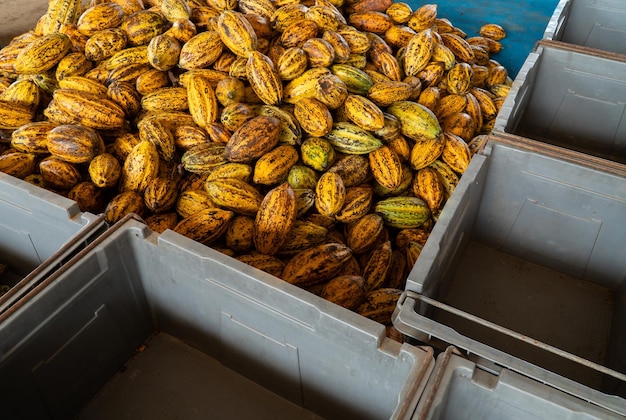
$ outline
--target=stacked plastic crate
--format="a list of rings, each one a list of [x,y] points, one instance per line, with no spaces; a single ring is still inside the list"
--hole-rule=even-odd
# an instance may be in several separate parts
[[[626,289],[626,158],[626,5],[622,1],[572,0],[559,2],[543,38],[525,60],[501,111],[484,155],[475,157],[436,225],[408,280],[407,289],[393,317],[397,329],[435,347],[455,346],[438,356],[437,365],[418,407],[415,418],[565,418],[584,413],[592,418],[623,418],[626,414]]]

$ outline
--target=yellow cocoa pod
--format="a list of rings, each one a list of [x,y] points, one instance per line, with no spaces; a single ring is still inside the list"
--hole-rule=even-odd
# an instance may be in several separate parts
[[[419,104],[425,107],[433,112],[435,112],[438,106],[439,102],[441,98],[441,90],[437,87],[433,86],[429,86],[424,89],[420,94],[417,100]]]
[[[288,233],[285,240],[281,246],[277,253],[284,256],[294,255],[299,252],[306,249],[323,243],[327,238],[328,231],[325,227],[315,224],[314,222],[301,220],[296,220]]]
[[[205,188],[212,202],[218,207],[230,210],[238,214],[249,215],[255,215],[263,199],[263,195],[253,186],[236,178],[217,178],[219,179],[207,180],[205,184]]]
[[[332,166],[327,171],[339,174],[344,183],[345,187],[351,187],[365,182],[368,175],[370,175],[369,162],[368,158],[364,156],[351,154],[347,154],[338,158]]]
[[[276,277],[280,277],[283,271],[285,266],[283,262],[278,258],[274,256],[257,253],[248,254],[237,256],[236,259],[244,263],[270,274]]]
[[[215,29],[223,43],[228,49],[238,56],[248,58],[251,52],[256,50],[258,45],[258,39],[250,22],[246,19],[242,13],[231,10],[223,10],[220,14],[217,20]]]
[[[236,102],[238,103],[233,103],[224,107],[220,115],[220,122],[226,130],[233,132],[240,128],[242,125],[256,116],[255,109],[250,105],[244,102]]]
[[[263,155],[276,146],[279,140],[280,132],[280,119],[268,116],[256,116],[240,126],[233,134],[226,145],[225,151],[227,160],[234,162],[247,163]]]
[[[296,217],[297,208],[295,195],[291,187],[288,183],[284,183],[269,191],[262,200],[255,218],[254,225],[254,232],[253,236],[255,248],[259,253],[272,255],[276,253],[285,241],[289,232],[293,227]]]
[[[254,246],[253,238],[254,232],[254,218],[240,215],[234,217],[224,235],[226,246],[230,249],[238,253],[250,251]]]
[[[434,113],[424,106],[416,102],[410,101],[398,101],[387,108],[387,112],[393,115],[400,120],[402,134],[416,141],[429,140],[434,140],[438,138],[442,131],[441,127]]]
[[[177,201],[178,193],[178,188],[177,183],[175,180],[162,177],[156,177],[149,182],[143,194],[145,205],[151,211],[155,213],[160,213],[168,211],[174,207]]]
[[[133,191],[142,194],[150,181],[157,176],[159,165],[159,154],[156,145],[149,141],[140,141],[131,151],[123,163],[122,172],[119,183],[120,191]]]
[[[78,168],[74,164],[65,161],[53,156],[51,156],[40,161],[38,166],[39,172],[43,178],[44,184],[47,188],[59,190],[68,190],[81,181],[81,174]]]
[[[100,3],[86,9],[80,16],[77,22],[77,27],[80,32],[88,36],[93,36],[96,32],[107,29],[118,27],[122,22],[124,18],[124,11],[120,5],[112,2],[107,2],[105,3]]]
[[[377,130],[372,131],[374,135],[382,140],[386,143],[390,142],[401,135],[401,125],[399,120],[394,116],[386,112],[383,112],[384,120],[384,126]]]
[[[294,188],[294,193],[296,196],[297,213],[297,217],[299,218],[305,215],[314,205],[314,198],[315,194],[312,189],[302,188]]]
[[[386,32],[394,24],[391,18],[385,13],[373,10],[364,11],[351,13],[348,18],[348,24],[361,31],[369,32],[379,34]]]
[[[412,7],[408,4],[403,2],[393,2],[385,11],[390,18],[397,24],[406,24],[411,17],[413,13]]]
[[[291,108],[287,107],[279,107],[267,105],[261,105],[256,109],[257,115],[271,116],[279,119],[280,123],[280,129],[279,144],[285,144],[296,145],[300,143],[302,134],[300,127],[295,117]]]
[[[370,88],[367,93],[367,97],[377,105],[384,107],[388,106],[395,102],[407,100],[412,96],[412,88],[407,82],[387,80],[375,83]]]
[[[306,166],[297,164],[292,167],[289,172],[288,177],[288,182],[294,190],[301,189],[315,189],[318,180],[318,176],[316,172],[311,168]]]
[[[419,198],[415,197],[398,196],[386,198],[377,202],[375,206],[375,212],[382,216],[384,221],[387,226],[400,229],[418,227],[425,223],[430,217],[430,211],[426,203]]]
[[[357,307],[356,312],[365,317],[385,325],[391,325],[392,320],[391,319],[393,312],[399,299],[402,294],[402,290],[398,289],[384,287],[369,291],[366,295],[362,303]]]
[[[205,31],[197,34],[183,44],[180,51],[178,64],[182,68],[187,70],[196,69],[204,69],[215,63],[222,54],[224,45],[220,36],[216,31]]]
[[[124,110],[125,115],[128,117],[133,117],[141,110],[141,98],[134,85],[130,83],[113,81],[107,86],[107,95]]]
[[[470,92],[465,94],[466,101],[466,105],[464,111],[471,117],[474,122],[475,127],[480,128],[483,124],[483,120],[482,111],[480,107],[480,104],[476,97]]]
[[[144,219],[144,221],[149,228],[154,231],[158,233],[162,233],[168,229],[173,230],[178,222],[178,215],[174,212],[167,212],[163,213],[156,213],[152,214]]]
[[[261,16],[269,20],[273,16],[276,11],[276,8],[271,0],[238,0],[238,7],[244,14],[251,15],[256,15]]]
[[[294,115],[300,126],[305,132],[312,136],[319,137],[326,135],[331,131],[333,122],[332,115],[328,108],[323,103],[316,99],[312,98],[303,98],[295,103],[294,111]]]
[[[154,68],[149,68],[149,69],[141,72],[134,80],[134,84],[137,91],[141,96],[147,96],[159,90],[160,89],[168,87],[170,84],[168,73]]]
[[[227,162],[225,154],[225,147],[223,144],[215,143],[198,144],[190,148],[184,152],[181,158],[182,168],[189,172],[196,173],[204,173],[209,172],[214,168]]]
[[[368,184],[362,184],[357,186],[346,188],[346,194],[344,202],[344,205],[339,213],[334,217],[340,222],[348,224],[357,221],[367,214],[371,208],[373,195],[373,188]]]
[[[53,97],[54,101],[60,110],[76,118],[77,122],[90,128],[107,130],[119,128],[124,125],[125,117],[124,110],[117,104],[105,96],[101,96],[87,92],[70,89],[58,89],[54,91]]]
[[[345,27],[338,28],[336,32],[342,36],[348,44],[350,49],[351,54],[365,54],[370,49],[371,43],[369,39],[365,33],[356,29],[356,28],[349,26],[343,26]]]
[[[290,104],[294,104],[301,99],[307,97],[315,97],[317,86],[321,77],[325,75],[331,74],[330,70],[326,68],[320,67],[307,70],[299,76],[298,76],[285,85],[283,91],[283,101]]]
[[[189,106],[188,103],[187,89],[182,87],[162,87],[142,97],[141,102],[143,109],[150,111],[183,111],[187,110]]]
[[[55,70],[56,79],[59,80],[66,76],[75,75],[81,76],[85,74],[94,67],[93,63],[86,57],[85,53],[79,51],[69,53],[59,61]]]
[[[473,155],[477,153],[482,153],[486,145],[488,140],[488,136],[486,135],[477,135],[468,142],[468,146],[470,150],[470,153]]]
[[[188,126],[185,125],[174,128],[172,132],[174,139],[176,147],[186,150],[197,145],[204,144],[208,142],[207,133],[198,127],[192,126]]]
[[[293,22],[285,28],[281,34],[279,42],[284,48],[299,47],[301,48],[308,39],[316,37],[318,35],[319,29],[317,25],[314,21],[305,18],[305,19]]]
[[[496,41],[500,41],[502,39],[506,37],[506,32],[502,26],[494,23],[489,23],[482,26],[479,30],[480,35],[484,37],[492,39]]]
[[[217,82],[214,90],[217,101],[224,107],[230,104],[243,101],[245,97],[245,85],[241,80],[229,76]]]
[[[440,158],[454,171],[461,174],[467,169],[471,159],[471,153],[467,144],[464,139],[451,133],[443,133],[446,138],[444,147]]]
[[[41,94],[39,86],[34,81],[27,79],[17,79],[8,85],[0,94],[0,100],[9,102],[26,107],[32,112],[35,112],[40,102]]]
[[[158,70],[167,71],[175,67],[179,62],[180,54],[182,46],[179,40],[167,34],[160,34],[151,39],[149,43],[147,52],[148,60],[151,66]]]
[[[418,170],[416,175],[414,178],[412,188],[414,195],[424,200],[433,214],[437,212],[443,202],[444,196],[444,188],[435,170],[430,167],[425,167]]]
[[[382,186],[388,189],[393,190],[399,186],[402,180],[402,166],[399,157],[387,146],[384,146],[369,153],[369,158],[370,168],[375,180]]]
[[[56,127],[55,123],[47,121],[40,121],[38,122],[33,122],[22,125],[11,133],[11,148],[24,153],[40,154],[44,154],[48,153],[47,142],[47,135],[52,129]]]
[[[257,51],[250,51],[245,67],[246,75],[251,87],[262,102],[269,105],[275,105],[282,101],[283,93],[283,86],[279,76],[276,72],[272,61],[265,55]]]
[[[413,37],[417,33],[407,26],[403,25],[392,25],[384,34],[384,39],[388,45],[393,46],[397,48],[402,48],[406,47],[409,42]]]
[[[107,96],[107,87],[103,84],[96,80],[91,79],[83,76],[67,76],[58,81],[58,87],[62,89],[67,89],[84,92],[87,92],[98,96],[105,97]]]
[[[325,282],[333,278],[336,274],[351,257],[353,252],[345,245],[338,243],[325,243],[304,250],[292,257],[286,265],[281,275],[282,279],[292,284],[302,287],[306,287]]]
[[[286,181],[290,168],[298,162],[299,156],[297,149],[291,145],[282,145],[277,147],[260,157],[255,163],[253,179],[254,183],[265,185],[271,185]]]
[[[470,62],[474,59],[474,54],[470,44],[462,37],[454,33],[440,33],[441,41],[442,39],[443,44],[451,50],[459,62]]]
[[[134,146],[136,146],[140,141],[138,136],[134,133],[124,133],[115,136],[111,146],[111,152],[122,162],[124,161]]]
[[[241,163],[228,162],[218,166],[209,173],[206,179],[209,180],[214,180],[220,178],[236,178],[247,183],[251,181],[252,177],[253,169],[250,165]]]
[[[84,55],[88,60],[97,61],[101,61],[110,58],[116,53],[123,50],[127,44],[127,40],[125,32],[118,28],[110,28],[97,31],[87,39],[84,49]]]
[[[383,128],[385,123],[383,111],[375,104],[370,100],[363,96],[351,94],[348,94],[344,103],[344,111],[349,120],[363,129],[373,131]]]
[[[381,73],[388,77],[389,79],[397,81],[402,80],[404,73],[400,64],[394,55],[386,52],[380,52],[376,57],[374,64],[380,69]]]
[[[316,67],[328,67],[334,62],[335,56],[334,49],[330,43],[322,38],[317,37],[313,37],[304,42],[301,49],[306,53],[309,67],[313,68]]]
[[[323,4],[318,4],[308,7],[305,13],[305,18],[315,22],[320,30],[337,30],[338,28],[347,24],[346,20],[342,13],[337,10],[339,9]]]
[[[163,15],[158,11],[146,9],[137,12],[124,18],[119,27],[126,32],[129,45],[134,46],[146,46],[152,38],[164,32],[166,28],[167,21]]]
[[[118,194],[111,199],[104,210],[105,221],[112,224],[120,220],[125,216],[132,213],[142,216],[146,210],[143,198],[141,195],[134,191],[126,191]]]
[[[0,154],[0,172],[19,178],[24,178],[30,175],[34,172],[36,164],[36,158],[34,154],[30,153],[15,151],[11,151],[8,153],[4,153]]]
[[[185,19],[189,19],[191,16],[191,7],[189,3],[185,0],[162,0],[160,3],[160,8],[161,12],[166,19],[170,22],[174,22],[178,20]]]
[[[379,239],[384,232],[384,223],[383,219],[380,215],[373,213],[369,213],[357,220],[348,227],[346,242],[347,244],[352,250],[354,254],[359,254],[371,251],[376,245]]]
[[[41,36],[20,50],[19,54],[15,58],[13,65],[14,71],[19,74],[33,74],[42,73],[52,68],[59,63],[64,56],[69,52],[72,46],[69,37],[60,33],[53,33],[53,34]]]
[[[384,284],[387,287],[403,290],[405,289],[406,281],[410,270],[407,266],[406,256],[404,250],[397,249],[393,249],[391,261]]]
[[[175,226],[173,230],[178,233],[201,243],[207,244],[221,237],[225,232],[228,227],[230,222],[234,216],[233,212],[217,208],[212,208],[199,211],[183,219]]]
[[[472,85],[472,67],[467,63],[461,62],[463,63],[458,63],[449,70],[447,74],[447,84],[446,84],[448,92],[454,94],[463,95],[468,92]]]
[[[205,128],[209,125],[217,120],[219,113],[217,97],[213,88],[211,85],[210,80],[200,75],[195,75],[190,78],[187,83],[187,94],[189,111],[192,116],[195,123],[200,127]]]
[[[452,93],[441,98],[438,104],[435,114],[440,121],[453,114],[464,111],[467,104],[467,100],[466,95],[462,94],[456,94]]]
[[[402,135],[398,135],[398,136],[388,141],[387,146],[396,153],[402,163],[408,162],[410,158],[411,148],[412,146],[408,140]]]
[[[365,281],[361,276],[355,275],[341,275],[329,280],[323,287],[321,291],[320,296],[325,299],[336,304],[351,310],[355,310],[365,298],[366,292]]]
[[[315,206],[319,213],[333,218],[342,208],[344,204],[346,191],[345,190],[345,186],[339,174],[334,172],[326,172],[321,175],[317,183],[315,190],[316,195],[315,200]]]
[[[122,166],[117,158],[113,155],[109,153],[101,153],[93,158],[89,163],[88,170],[89,176],[93,184],[100,188],[109,188],[113,187],[117,184],[120,177],[121,176]]]
[[[445,64],[441,62],[431,61],[426,66],[423,70],[419,72],[417,76],[420,80],[423,87],[437,86],[441,83],[446,82],[444,78],[445,74]]]
[[[47,143],[48,151],[54,156],[62,160],[73,163],[86,163],[92,160],[96,156],[104,151],[104,143],[102,138],[95,130],[85,126],[79,125],[70,124],[66,125],[59,125],[48,132],[47,139]]]
[[[459,177],[446,163],[439,159],[428,165],[436,171],[440,181],[444,187],[445,193],[444,199],[446,200],[450,197],[459,181]]]
[[[306,52],[302,48],[296,47],[292,47],[284,50],[280,55],[276,63],[277,73],[282,80],[292,80],[301,75],[302,75],[307,68],[308,64]]]
[[[497,115],[498,111],[496,106],[493,100],[493,94],[483,88],[473,87],[470,91],[476,98],[478,100],[483,118],[485,120],[489,120],[494,119]]]
[[[202,189],[188,189],[180,192],[175,206],[176,212],[180,217],[185,218],[202,210],[216,208],[216,205],[211,201],[210,197],[206,191]]]
[[[173,135],[171,131],[167,126],[167,125],[157,119],[149,119],[139,126],[139,137],[141,141],[148,141],[152,143],[156,146],[159,156],[166,161],[172,160],[176,151],[176,147]]]
[[[302,4],[296,3],[288,4],[278,7],[270,18],[271,23],[274,29],[279,32],[283,32],[291,23],[305,19],[305,14],[308,9],[308,7]]]
[[[446,136],[441,136],[437,139],[431,140],[424,140],[415,142],[411,150],[410,161],[411,166],[414,170],[418,170],[429,165],[441,156],[445,145]]]
[[[473,138],[476,132],[476,127],[474,121],[470,115],[464,112],[460,112],[451,115],[444,119],[441,124],[442,130],[461,137],[466,142]]]
[[[412,29],[416,31],[420,31],[433,26],[437,17],[437,4],[425,4],[420,7],[414,11],[407,21],[407,25]]]
[[[194,22],[190,19],[178,19],[173,22],[172,25],[165,33],[177,39],[182,43],[188,42],[191,38],[197,34],[197,28]],[[195,7],[192,12],[196,10],[200,9],[200,7]]]
[[[76,202],[82,212],[89,212],[95,214],[99,214],[105,209],[106,203],[103,191],[91,182],[87,181],[77,183],[69,192],[68,190],[67,197]]]
[[[365,282],[366,288],[369,291],[378,289],[384,285],[389,268],[390,270],[392,259],[392,249],[390,241],[384,241],[375,247],[371,253],[369,258],[363,270],[362,276]]]
[[[142,46],[138,46],[126,48],[116,53],[103,63],[104,69],[111,70],[129,65],[136,64],[149,64],[147,53],[147,44]]]
[[[67,24],[76,24],[81,12],[81,2],[77,0],[53,0],[48,3],[48,7],[42,23],[41,31],[44,36],[58,32],[62,25]]]
[[[304,164],[318,171],[324,171],[330,167],[334,162],[336,154],[331,144],[325,139],[317,137],[309,137],[301,143],[300,151],[302,156],[302,160]]]
[[[351,52],[350,47],[344,37],[334,30],[326,29],[322,35],[322,39],[326,40],[332,47],[334,52],[334,64],[340,64],[345,63],[349,60]]]

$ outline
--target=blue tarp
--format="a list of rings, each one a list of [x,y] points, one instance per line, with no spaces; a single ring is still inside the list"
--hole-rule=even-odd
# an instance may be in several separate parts
[[[447,18],[455,26],[467,33],[468,37],[477,35],[481,26],[487,23],[496,23],[501,25],[507,33],[507,38],[501,41],[505,49],[492,57],[506,67],[512,79],[515,77],[528,55],[533,49],[537,41],[541,39],[548,22],[559,0],[520,0],[516,2],[492,0],[436,0],[428,2],[405,0],[414,10],[425,4],[429,3],[438,5],[438,17]]]

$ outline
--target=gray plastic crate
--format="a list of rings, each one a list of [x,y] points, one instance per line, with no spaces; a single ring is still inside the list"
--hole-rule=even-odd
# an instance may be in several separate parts
[[[626,55],[626,3],[622,0],[561,0],[556,7],[544,33],[543,39],[563,42]]]
[[[542,41],[528,57],[515,80],[495,122],[494,133],[505,133],[518,135],[617,162],[626,164],[626,55],[621,59],[567,44]]]
[[[104,217],[81,211],[75,202],[59,195],[0,172],[0,263],[8,264],[8,271],[0,277],[0,285],[10,286],[9,292],[0,297],[0,314],[29,289],[57,268],[88,241],[99,234],[105,227]]]
[[[117,223],[25,297],[8,313],[0,316],[0,408],[10,418],[106,418],[205,418],[352,418],[369,419],[410,418],[434,364],[433,349],[401,344],[386,337],[385,327],[169,230],[158,236],[138,220],[128,219]]]
[[[626,167],[537,142],[512,136],[491,137],[485,156],[476,154],[444,209],[408,279],[406,290],[393,316],[394,325],[402,332],[437,347],[451,345],[626,416],[626,240]]]
[[[596,406],[592,406],[577,398],[505,368],[494,371],[487,371],[476,363],[464,357],[453,347],[448,347],[445,352],[440,353],[437,357],[435,369],[431,375],[413,418],[417,420],[425,419],[438,420],[473,420],[477,419],[504,420],[573,419],[608,419],[615,418],[615,414]]]

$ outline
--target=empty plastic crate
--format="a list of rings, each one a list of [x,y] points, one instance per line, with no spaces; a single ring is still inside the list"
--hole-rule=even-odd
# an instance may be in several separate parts
[[[0,407],[7,418],[137,418],[163,419],[182,418],[340,418],[410,418],[434,364],[432,348],[401,344],[386,337],[385,327],[169,230],[158,236],[139,221],[128,219],[113,226],[21,300],[10,312],[0,316]]]
[[[577,153],[516,137],[491,136],[485,155],[475,155],[443,211],[409,277],[406,288],[393,317],[394,325],[402,332],[435,346],[452,345],[622,415],[626,415],[626,225],[626,168],[600,159],[591,160]]]
[[[20,297],[23,292],[34,285],[58,267],[89,240],[98,235],[105,227],[104,218],[85,212],[81,212],[75,202],[56,194],[0,172],[0,263],[8,264],[8,270],[0,278],[0,284],[11,288],[0,299],[0,314]]]
[[[559,44],[542,41],[528,57],[514,82],[495,123],[494,132],[518,135],[621,163],[626,163],[626,66],[626,61],[590,52],[568,44]]]
[[[473,420],[477,419],[504,420],[573,419],[611,419],[616,417],[610,412],[505,368],[496,370],[487,370],[482,366],[460,355],[452,346],[437,356],[435,369],[431,375],[415,413],[414,419],[449,420]]]
[[[556,7],[544,33],[544,39],[558,41],[620,54],[626,54],[626,3],[622,0],[561,0]]]

